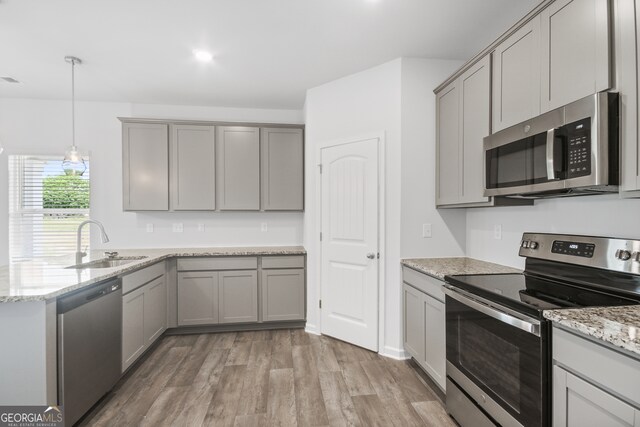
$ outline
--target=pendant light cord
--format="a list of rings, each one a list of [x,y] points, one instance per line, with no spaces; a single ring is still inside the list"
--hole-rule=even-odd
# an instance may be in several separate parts
[[[75,138],[75,67],[76,63],[75,59],[71,60],[72,70],[71,76],[72,84],[71,93],[72,91],[72,145],[74,150],[76,149]]]

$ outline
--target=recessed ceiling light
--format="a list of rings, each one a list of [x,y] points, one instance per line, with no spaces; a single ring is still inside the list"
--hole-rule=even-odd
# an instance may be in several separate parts
[[[194,57],[199,61],[202,62],[208,62],[212,61],[213,57],[213,55],[209,52],[204,50],[200,50],[196,49],[197,50],[193,50]]]

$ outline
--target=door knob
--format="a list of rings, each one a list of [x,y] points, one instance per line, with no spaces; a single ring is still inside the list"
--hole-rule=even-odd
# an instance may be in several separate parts
[[[368,253],[367,256],[368,259],[375,259],[375,254],[373,253]]]

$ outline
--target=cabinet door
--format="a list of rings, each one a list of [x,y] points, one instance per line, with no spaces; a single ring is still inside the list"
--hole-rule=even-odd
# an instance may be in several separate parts
[[[178,326],[199,325],[206,325],[218,323],[218,306],[219,302],[218,293],[218,273],[210,271],[201,271],[197,272],[182,272],[178,274]]]
[[[621,426],[640,427],[640,411],[592,384],[564,370],[556,365],[553,369],[553,427],[598,427],[602,426],[613,427]]]
[[[486,57],[475,64],[460,77],[460,112],[461,116],[460,131],[460,138],[462,146],[462,192],[461,201],[465,203],[475,203],[488,202],[489,198],[484,196],[484,165],[483,138],[490,134],[490,56]]]
[[[215,210],[215,132],[213,126],[172,125],[171,152],[171,198],[173,210]]]
[[[541,12],[541,45],[542,49],[541,110],[545,112],[594,93],[611,88],[609,75],[610,65],[609,46],[610,42],[609,17],[609,0],[557,0]]]
[[[266,322],[272,321],[295,320],[304,320],[305,316],[304,310],[305,284],[304,269],[281,269],[279,270],[263,270],[261,278],[262,298],[262,320]]]
[[[530,21],[499,45],[492,54],[493,67],[492,126],[493,133],[536,116],[540,113],[540,19],[537,15]]]
[[[421,364],[425,361],[425,294],[408,285],[403,282],[403,339],[404,349]]]
[[[149,347],[166,329],[167,313],[167,289],[165,276],[163,275],[144,286],[144,334],[146,343]]]
[[[122,371],[124,372],[143,353],[146,348],[146,344],[144,326],[144,288],[140,288],[122,297]]]
[[[303,193],[304,181],[303,166],[304,160],[303,131],[299,129],[276,129],[266,128],[261,130],[261,194],[263,210],[303,210]]]
[[[425,351],[424,366],[426,370],[437,384],[444,389],[446,385],[446,365],[445,324],[445,307],[444,303],[428,295],[425,295],[425,320],[426,324],[425,329]]]
[[[230,323],[257,322],[258,318],[257,311],[257,271],[253,270],[245,271],[225,271],[219,272],[219,301],[220,323]]]
[[[219,210],[260,210],[260,137],[259,128],[243,127],[218,127],[216,145],[216,150],[217,203]]]
[[[126,123],[123,126],[123,209],[129,211],[166,211],[169,207],[169,163],[168,124],[148,124]]]
[[[460,165],[461,159],[459,133],[459,97],[458,86],[459,80],[456,80],[437,94],[436,118],[437,122],[436,137],[436,171],[437,175],[436,202],[438,206],[450,204],[455,204],[460,202],[461,183],[460,178]]]

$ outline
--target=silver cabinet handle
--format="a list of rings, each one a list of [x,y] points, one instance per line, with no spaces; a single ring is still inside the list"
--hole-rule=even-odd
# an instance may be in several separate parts
[[[449,285],[445,285],[444,290],[446,295],[471,308],[497,320],[515,327],[533,335],[540,336],[540,322],[536,320],[525,320],[506,313],[484,303],[471,298],[465,295],[464,291],[461,291]]]
[[[373,253],[369,253],[366,255],[368,259],[375,259],[375,254]]]

